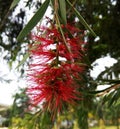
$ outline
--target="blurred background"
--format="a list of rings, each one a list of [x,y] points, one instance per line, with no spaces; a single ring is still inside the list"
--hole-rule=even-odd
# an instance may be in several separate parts
[[[3,127],[26,129],[100,129],[119,129],[120,119],[120,1],[118,0],[69,0],[73,5],[79,12],[84,18],[97,35],[96,39],[88,32],[86,31],[85,39],[88,43],[87,48],[87,57],[89,66],[84,77],[85,82],[84,83],[83,91],[85,91],[84,96],[84,100],[80,102],[78,106],[74,108],[69,107],[68,111],[58,117],[54,122],[49,119],[49,112],[42,114],[39,112],[32,113],[28,112],[29,106],[28,101],[29,99],[25,92],[27,86],[26,83],[26,71],[30,62],[28,57],[24,63],[17,67],[21,62],[24,58],[28,50],[28,46],[31,42],[29,36],[25,37],[22,42],[18,42],[16,39],[19,33],[27,23],[37,10],[42,6],[43,0],[22,0],[11,10],[9,10],[13,0],[0,0],[0,126]],[[67,12],[67,20],[70,21],[77,19],[78,25],[81,30],[85,29],[84,27],[76,17],[72,9],[70,9],[66,4]],[[51,17],[53,12],[50,6],[47,11],[46,16]]]

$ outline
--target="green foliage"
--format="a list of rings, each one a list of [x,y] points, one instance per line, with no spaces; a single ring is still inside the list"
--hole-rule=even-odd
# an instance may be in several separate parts
[[[119,116],[120,112],[120,102],[119,104],[120,100],[120,96],[119,98],[117,98],[116,102],[112,103],[114,104],[110,103],[113,101],[108,102],[110,101],[103,101],[104,105],[103,103],[103,112],[104,118],[106,121],[106,125],[115,125],[117,129],[118,125],[119,127],[119,120],[120,114]],[[115,93],[114,95],[112,94],[111,94],[109,95],[110,100],[112,100],[110,97],[112,95],[114,98]]]
[[[21,0],[13,0],[12,5],[11,3],[10,9],[14,8],[19,2]]]
[[[32,30],[34,26],[41,20],[44,15],[49,4],[50,0],[46,0],[41,6],[39,9],[27,24],[25,27],[20,33],[17,38],[18,42],[19,41],[25,37],[31,30],[31,28]]]
[[[79,127],[82,129],[88,129],[89,128],[88,125],[88,111],[84,106],[80,106],[80,108],[78,108],[76,115],[77,115],[78,123]],[[84,124],[83,125],[83,123],[84,123]]]
[[[79,19],[81,23],[85,26],[86,29],[90,31],[93,36],[96,37],[97,35],[95,33],[87,23],[83,17],[81,15],[76,9],[77,8],[74,8],[70,2],[68,1],[70,0],[66,0],[69,5],[74,11],[73,11]]]
[[[48,113],[42,113],[42,114],[39,112],[38,112],[34,114],[26,113],[24,117],[24,118],[17,117],[13,117],[12,119],[12,123],[13,123],[11,127],[9,128],[11,129],[16,127],[18,129],[23,129],[24,126],[24,129],[51,129],[53,125],[52,124],[51,119],[50,121],[50,117]]]
[[[59,7],[60,17],[62,20],[65,25],[67,22],[66,9],[66,4],[65,0],[59,0]]]
[[[21,87],[19,90],[20,93],[16,93],[14,96],[14,100],[11,112],[11,114],[14,118],[14,116],[16,117],[20,116],[19,117],[23,118],[25,114],[28,109],[29,103],[29,99],[27,95],[26,94],[26,88],[22,89]]]
[[[109,107],[113,105],[116,106],[114,105],[119,105],[120,95],[120,88],[116,88],[118,89],[115,89],[105,96],[103,100],[104,100],[104,103],[107,102],[108,106]],[[108,100],[109,100],[109,101],[108,102]]]
[[[117,127],[113,126],[105,126],[105,129],[115,129]],[[94,128],[89,128],[92,129],[98,129],[100,127],[92,127]]]
[[[23,58],[19,63],[17,67],[15,68],[17,69],[22,65],[23,65],[29,56],[29,53],[26,53]]]

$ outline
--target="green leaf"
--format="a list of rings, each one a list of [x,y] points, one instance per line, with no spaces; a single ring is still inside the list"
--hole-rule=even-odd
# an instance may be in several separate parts
[[[14,8],[19,2],[21,0],[13,0],[12,5],[11,3],[10,9]]]
[[[19,68],[23,63],[24,65],[24,63],[29,56],[29,53],[26,53],[22,60],[18,65],[16,68],[16,69]]]
[[[28,23],[23,29],[20,33],[17,38],[18,41],[21,41],[33,28],[42,18],[44,15],[48,7],[50,0],[45,0],[45,1],[41,6],[40,8],[31,19]]]
[[[110,106],[116,103],[117,101],[120,97],[120,88],[118,89],[116,89],[116,90],[112,92],[112,96],[108,104],[108,106]]]
[[[64,43],[68,51],[71,53],[71,51],[67,45],[67,43],[62,29],[58,16],[56,16],[57,22],[58,22],[58,26],[60,30]]]
[[[72,7],[74,6],[68,1],[70,0],[66,0],[69,5],[74,11],[74,12],[79,19],[81,23],[85,26],[86,29],[90,31],[93,36],[96,37],[97,36],[90,26],[89,26],[85,20],[76,9],[77,8]]]
[[[66,15],[66,4],[65,0],[59,0],[59,8],[60,16],[64,24],[68,23],[67,22]]]

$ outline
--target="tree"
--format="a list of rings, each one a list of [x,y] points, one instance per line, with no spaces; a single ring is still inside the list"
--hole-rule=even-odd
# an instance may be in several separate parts
[[[87,123],[87,115],[89,110],[91,110],[93,105],[92,100],[95,94],[102,93],[100,94],[104,95],[114,89],[115,91],[115,95],[110,97],[105,100],[108,101],[113,101],[110,103],[112,103],[119,98],[119,72],[120,71],[119,66],[120,61],[119,58],[120,51],[119,48],[120,47],[119,42],[119,31],[120,31],[119,27],[118,27],[120,23],[119,19],[120,15],[120,2],[117,0],[112,1],[108,0],[105,1],[101,0],[97,0],[93,1],[89,0],[85,0],[79,1],[81,0],[68,1],[68,0],[60,2],[60,0],[59,1],[59,7],[58,11],[59,19],[60,24],[65,24],[67,20],[68,21],[73,21],[78,17],[77,23],[77,27],[83,29],[88,29],[89,31],[85,37],[88,43],[86,46],[87,51],[86,56],[87,57],[83,59],[87,62],[88,67],[85,74],[83,76],[84,80],[83,85],[84,85],[81,89],[82,92],[85,100],[79,103],[81,104],[74,109],[76,115],[73,117],[78,119],[78,124],[81,128],[86,129],[88,128]],[[112,57],[114,57],[117,61],[117,63],[112,66],[113,67],[108,68],[100,74],[96,80],[95,80],[90,76],[89,72],[91,68],[91,64],[97,59],[107,55],[108,54]],[[41,6],[39,7],[38,11],[34,16],[32,20],[26,26],[18,36],[18,40],[19,40],[29,33],[29,32],[39,21],[43,16],[45,11],[49,4],[49,0],[46,0],[45,3],[41,5],[41,2],[40,3]],[[16,36],[11,35],[11,40],[9,40],[9,45],[13,47],[12,52],[10,55],[12,61],[16,60],[17,52],[18,54],[21,50],[21,46],[23,43],[22,41],[19,45],[15,39],[15,44],[11,45],[10,45],[14,39],[13,37],[15,37],[16,38],[23,26],[23,24],[16,21],[15,25],[20,25],[19,31],[16,27],[15,34],[12,30],[11,23],[12,22],[8,17],[8,22],[9,24],[6,24],[6,29],[11,28],[9,32],[10,36],[10,32]],[[99,91],[95,91],[97,87],[100,83],[105,84],[109,84],[110,86],[111,87],[104,89],[106,90]],[[8,46],[1,42],[1,46],[5,48],[10,52],[11,52],[11,51],[10,47],[5,47]],[[2,28],[1,34],[3,34],[3,32],[7,34],[8,33],[2,25],[3,30]],[[98,35],[100,39],[99,40],[95,39],[93,35],[95,35],[94,32]],[[22,11],[19,16],[23,19],[23,17],[25,13],[26,12]],[[31,0],[28,0],[26,6],[31,6],[29,5],[33,2]],[[11,3],[10,2],[6,8],[7,9],[9,8]],[[54,0],[50,1],[54,6]],[[89,24],[93,29],[93,30],[87,25]],[[24,62],[25,58],[23,58],[22,65]],[[66,5],[66,9],[62,7],[65,7],[65,3],[67,3]],[[27,40],[25,37],[24,44]],[[54,8],[53,6],[53,12],[55,12]],[[1,15],[1,20],[3,16],[4,15]],[[85,18],[87,22],[84,21]],[[14,49],[17,47],[19,49]],[[82,17],[83,15],[84,19]],[[78,11],[75,10],[77,9]],[[20,53],[23,54],[25,53]],[[7,23],[7,19],[6,22]]]

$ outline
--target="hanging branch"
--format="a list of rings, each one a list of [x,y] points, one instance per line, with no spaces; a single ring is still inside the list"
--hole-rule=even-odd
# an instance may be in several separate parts
[[[108,93],[112,90],[118,90],[116,89],[120,88],[120,84],[117,84],[113,85],[103,90],[97,92],[101,92],[97,94],[98,98],[100,96],[102,96]]]

